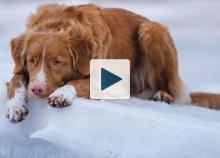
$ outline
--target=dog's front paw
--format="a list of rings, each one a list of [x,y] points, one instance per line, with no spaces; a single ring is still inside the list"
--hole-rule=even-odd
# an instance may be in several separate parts
[[[22,122],[20,121],[24,120],[28,113],[29,112],[25,105],[20,105],[22,106],[8,106],[7,109],[6,116],[9,120],[10,122],[15,123]]]
[[[15,123],[22,122],[20,121],[24,120],[28,113],[28,110],[26,106],[26,90],[24,86],[21,87],[14,90],[14,96],[8,99],[6,103],[6,116],[9,120],[10,122]]]
[[[159,90],[161,91],[156,92],[152,98],[152,100],[157,101],[165,102],[169,104],[173,102],[174,98],[169,94],[167,92],[163,91]]]
[[[49,96],[48,100],[48,104],[52,106],[52,107],[63,108],[61,107],[66,107],[71,105],[73,101],[76,96],[75,88],[73,86],[69,85],[64,85],[66,86],[61,87],[56,90]]]

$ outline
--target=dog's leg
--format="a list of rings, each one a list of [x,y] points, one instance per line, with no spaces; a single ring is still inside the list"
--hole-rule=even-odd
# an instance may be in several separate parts
[[[177,52],[173,41],[167,28],[156,22],[147,21],[140,25],[138,34],[139,36],[139,45],[142,52],[141,54],[140,61],[145,69],[144,71],[145,75],[146,87],[150,88],[155,92],[162,90],[168,93],[172,99],[176,103],[190,103],[190,95],[185,89],[184,85],[179,75],[178,68]]]
[[[90,86],[89,83],[89,79],[83,79],[79,80],[73,80],[69,82],[65,85],[61,87],[56,90],[49,96],[48,100],[48,104],[54,107],[58,107],[59,108],[69,106],[71,105],[73,101],[76,96],[80,97],[89,98],[89,90]]]
[[[22,74],[15,74],[9,83],[7,83],[7,89],[8,95],[7,93],[6,110],[7,108],[6,116],[9,120],[10,122],[14,123],[21,122],[25,117],[28,113],[28,109],[26,107],[26,99],[27,93],[26,91],[25,80]]]

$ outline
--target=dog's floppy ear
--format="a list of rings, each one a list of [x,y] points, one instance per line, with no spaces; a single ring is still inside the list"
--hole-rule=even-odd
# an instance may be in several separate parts
[[[92,31],[87,27],[83,25],[78,22],[75,22],[68,30],[69,42],[69,46],[72,54],[73,60],[73,68],[76,69],[83,74],[89,75],[88,74],[88,68],[90,60],[94,57],[96,47],[96,43],[92,34]]]
[[[17,73],[23,73],[25,70],[25,51],[24,46],[25,38],[25,34],[23,34],[17,37],[12,39],[11,42],[11,50],[13,59],[15,63],[14,73],[16,74]]]

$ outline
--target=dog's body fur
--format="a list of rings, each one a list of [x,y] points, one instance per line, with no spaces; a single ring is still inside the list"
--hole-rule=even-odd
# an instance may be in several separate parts
[[[177,53],[174,43],[168,31],[165,27],[158,23],[136,14],[123,9],[103,8],[90,4],[86,5],[68,7],[63,5],[53,4],[40,6],[37,12],[29,18],[27,25],[27,31],[23,34],[12,40],[12,54],[15,64],[14,76],[8,86],[8,101],[12,100],[15,96],[15,91],[23,85],[28,86],[28,96],[32,98],[36,94],[42,98],[48,97],[49,104],[58,107],[66,106],[71,104],[75,96],[84,97],[89,98],[89,63],[92,58],[109,59],[129,59],[131,66],[131,95],[143,98],[158,100],[163,100],[167,102],[181,103],[190,104],[190,103],[202,105],[217,109],[220,108],[220,95],[215,94],[197,93],[190,94],[185,90],[184,85],[179,76],[178,68]],[[22,120],[28,111],[17,107],[14,111],[9,108],[8,117],[12,122],[17,122]],[[46,84],[37,93],[33,87],[36,86],[36,82]],[[61,93],[65,91],[70,93]]]

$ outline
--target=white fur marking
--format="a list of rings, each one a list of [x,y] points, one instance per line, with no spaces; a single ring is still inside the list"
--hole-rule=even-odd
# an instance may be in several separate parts
[[[12,122],[18,122],[24,119],[24,118],[27,114],[28,111],[25,106],[26,106],[26,99],[27,93],[24,85],[22,84],[23,85],[19,88],[15,89],[14,97],[8,100],[7,101],[6,103],[7,107],[6,105],[7,110],[6,115],[8,119]]]
[[[161,91],[158,91],[154,94],[153,99],[160,100],[161,100],[162,96],[161,98]]]
[[[43,56],[40,70],[37,74],[36,79],[38,82],[42,82],[45,83],[46,79],[44,69],[45,56],[46,52],[45,51],[45,47],[43,50]]]
[[[180,92],[178,97],[174,100],[175,103],[182,104],[190,104],[191,103],[191,99],[190,94],[184,83],[182,82],[181,88],[181,92]]]
[[[37,81],[41,82],[45,82],[45,75],[43,67],[43,63],[41,67],[41,68],[37,75],[37,79],[36,77]]]
[[[55,104],[53,103],[57,104],[65,102],[66,105],[71,105],[73,101],[76,96],[76,92],[74,87],[71,85],[64,85],[64,86],[57,89],[49,96],[49,104]],[[59,106],[58,104],[57,106]]]

